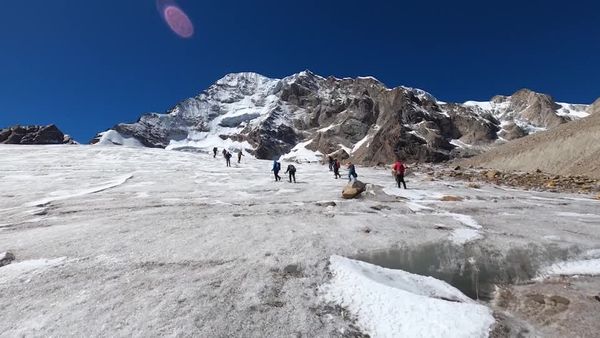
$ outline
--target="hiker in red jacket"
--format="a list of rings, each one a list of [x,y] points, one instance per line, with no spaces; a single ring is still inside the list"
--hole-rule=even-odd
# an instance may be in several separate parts
[[[406,184],[404,178],[406,168],[403,163],[399,160],[397,160],[394,164],[392,168],[392,170],[399,188],[401,188],[401,182],[405,188],[403,189],[407,189]]]

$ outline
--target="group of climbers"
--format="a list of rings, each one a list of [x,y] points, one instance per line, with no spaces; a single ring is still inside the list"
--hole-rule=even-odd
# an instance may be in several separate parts
[[[406,172],[406,167],[402,161],[399,158],[392,166],[392,173],[395,179],[398,188],[402,188],[407,189],[404,177]],[[329,170],[334,173],[334,178],[337,179],[342,177],[340,173],[341,164],[339,160],[328,155]],[[356,170],[356,166],[351,162],[347,162],[348,176],[348,181],[351,183],[357,180],[358,175]],[[293,164],[289,164],[285,173],[288,175],[290,183],[296,183],[296,168]],[[272,170],[276,182],[283,180],[279,175],[281,168],[281,163],[274,159]],[[226,161],[226,166],[231,168],[231,160],[232,154],[227,149],[223,149],[222,154]],[[240,148],[237,153],[238,164],[240,163],[243,156],[243,152]],[[218,151],[218,147],[213,147],[213,157],[216,158]]]
[[[222,154],[226,161],[226,165],[227,167],[231,167],[231,159],[233,155],[226,149],[223,149]],[[236,163],[240,164],[241,163],[241,159],[244,155],[243,156],[243,152],[240,148],[237,153],[238,162]],[[218,152],[218,148],[214,146],[213,151],[213,158],[216,158]]]

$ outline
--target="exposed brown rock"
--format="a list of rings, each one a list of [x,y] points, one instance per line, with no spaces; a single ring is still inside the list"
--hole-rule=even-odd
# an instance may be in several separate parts
[[[596,115],[600,115],[600,98],[599,98],[589,107],[587,111],[589,114]]]
[[[464,198],[459,196],[444,196],[439,200],[447,202],[459,202],[464,200]]]
[[[509,141],[513,140],[527,136],[527,132],[525,131],[513,122],[508,123],[505,127],[504,125],[504,130],[499,133],[499,136]]]
[[[600,114],[595,114],[583,119],[564,124],[546,132],[537,133],[518,140],[513,141],[473,158],[462,161],[461,165],[466,166],[470,165],[512,171],[532,171],[538,169],[554,175],[585,175],[593,178],[600,179]]]
[[[357,180],[353,182],[344,187],[342,194],[343,199],[352,199],[357,198],[360,194],[366,190],[366,184],[360,181]]]

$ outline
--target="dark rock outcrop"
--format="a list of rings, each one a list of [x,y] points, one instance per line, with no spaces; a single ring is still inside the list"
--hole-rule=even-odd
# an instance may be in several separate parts
[[[4,266],[9,264],[15,260],[15,255],[10,252],[4,252],[0,253],[0,267]]]
[[[69,136],[65,135],[54,125],[50,125],[46,126],[15,126],[0,130],[0,143],[5,144],[36,145],[67,144],[73,144],[75,143]]]

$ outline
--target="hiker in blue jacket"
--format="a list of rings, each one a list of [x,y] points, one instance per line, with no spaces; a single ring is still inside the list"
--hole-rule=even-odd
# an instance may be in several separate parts
[[[274,159],[273,166],[273,167],[271,171],[275,174],[274,175],[276,182],[281,180],[281,178],[278,174],[281,169],[281,164],[275,160]]]
[[[356,170],[355,165],[350,162],[348,162],[348,169],[349,171],[348,176],[349,182],[351,182],[357,178],[358,176],[356,172]]]

